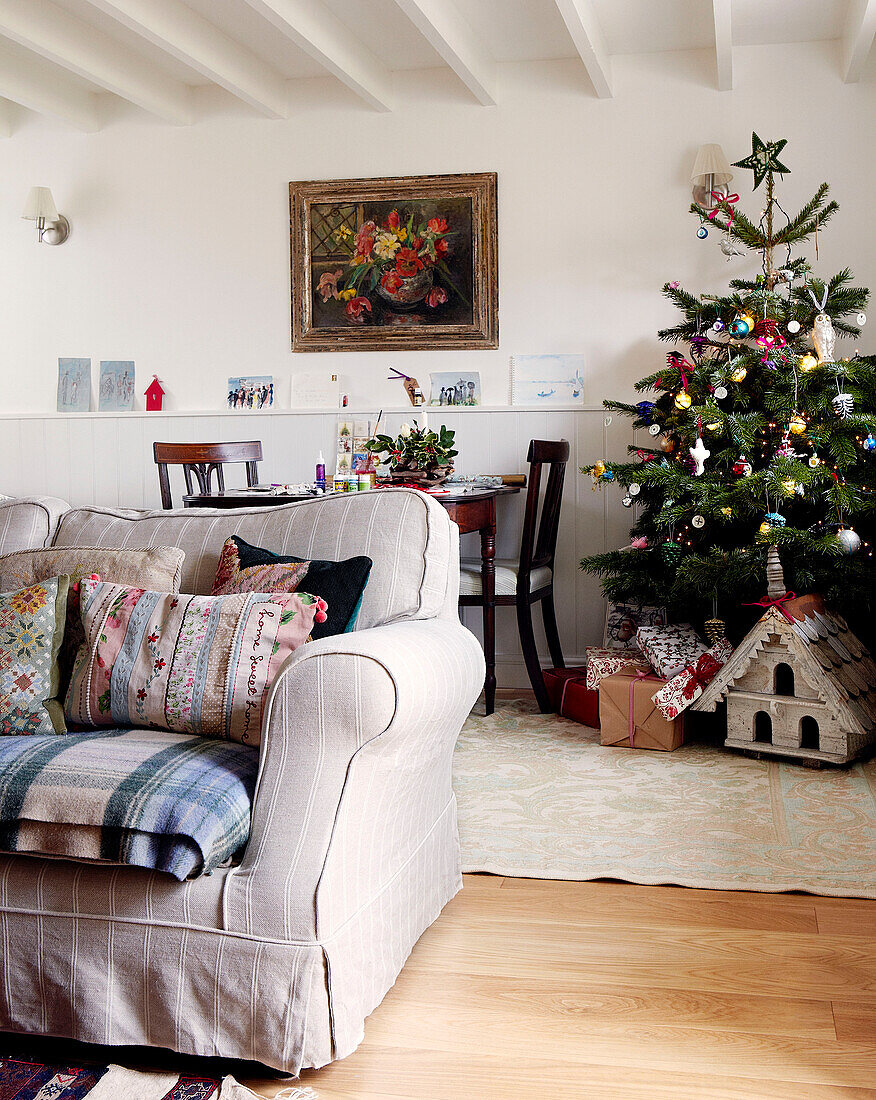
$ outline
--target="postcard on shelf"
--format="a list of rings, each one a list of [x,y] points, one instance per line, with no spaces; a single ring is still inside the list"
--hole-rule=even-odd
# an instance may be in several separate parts
[[[132,411],[134,406],[135,376],[135,365],[133,361],[100,361],[99,399],[98,411],[117,412]]]
[[[338,408],[340,403],[340,389],[338,375],[325,370],[297,373],[292,376],[291,408],[295,409],[300,408]]]
[[[583,354],[548,354],[544,355],[514,355],[511,360],[511,399],[513,405],[584,405],[584,391],[583,374],[585,362]]]
[[[242,376],[228,378],[227,405],[229,409],[236,409],[258,410],[272,407],[274,403],[274,380],[272,376]]]
[[[479,372],[439,372],[430,374],[431,388],[429,404],[435,406],[475,406],[481,404],[481,384]]]
[[[57,412],[90,412],[91,394],[91,358],[58,358],[59,369],[57,399]]]

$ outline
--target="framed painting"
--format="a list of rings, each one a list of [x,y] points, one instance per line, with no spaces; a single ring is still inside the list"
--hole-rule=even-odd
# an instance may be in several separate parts
[[[292,334],[292,351],[353,351],[393,349],[494,348],[498,346],[497,182],[496,173],[464,174],[290,183]]]

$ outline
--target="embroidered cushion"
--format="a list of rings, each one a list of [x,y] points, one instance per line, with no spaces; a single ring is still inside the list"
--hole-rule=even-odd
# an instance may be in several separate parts
[[[249,592],[293,592],[300,588],[328,602],[327,620],[314,626],[313,639],[349,632],[355,626],[373,560],[366,556],[357,556],[339,562],[303,559],[296,555],[282,556],[263,548],[253,546],[237,536],[233,536],[224,543],[212,589],[213,594]]]
[[[69,577],[64,575],[15,591],[0,594],[0,735],[65,733],[66,729],[62,708],[57,698],[59,682],[58,656],[64,632]]]
[[[145,726],[233,740],[252,745],[260,743],[261,719],[267,692],[284,660],[308,639],[321,603],[308,593],[271,594],[253,593],[222,596],[176,595],[84,579],[81,583],[81,616],[86,639],[77,654],[65,707],[68,719],[89,726]]]

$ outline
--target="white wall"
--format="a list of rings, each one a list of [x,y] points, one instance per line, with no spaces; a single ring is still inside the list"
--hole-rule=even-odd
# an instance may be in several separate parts
[[[331,438],[331,418],[312,415],[169,417],[54,417],[58,356],[105,358],[135,359],[141,391],[155,372],[166,382],[169,410],[220,411],[229,374],[270,373],[280,378],[280,404],[288,404],[291,373],[325,366],[337,371],[359,412],[399,404],[403,394],[386,377],[389,363],[427,382],[429,370],[479,369],[487,405],[508,402],[508,358],[515,353],[582,351],[588,358],[586,402],[631,395],[633,381],[658,366],[664,352],[654,333],[676,317],[659,292],[673,278],[695,292],[719,290],[736,274],[754,272],[754,260],[725,262],[713,238],[697,241],[687,177],[698,144],[718,140],[732,160],[748,154],[752,128],[764,139],[786,138],[790,174],[780,186],[781,201],[791,213],[827,178],[843,209],[820,237],[818,270],[831,273],[849,264],[861,285],[876,285],[876,244],[871,230],[874,84],[844,85],[839,78],[839,44],[735,49],[735,93],[713,92],[713,56],[707,52],[614,58],[616,98],[593,99],[581,66],[571,61],[501,66],[500,107],[476,108],[451,74],[438,71],[398,76],[399,111],[371,113],[330,81],[305,82],[300,107],[285,123],[251,118],[219,93],[200,95],[202,122],[178,129],[121,112],[98,134],[80,135],[31,117],[0,150],[0,412],[42,414],[36,418],[0,419],[0,492],[55,492],[74,501],[143,506],[158,502],[150,452],[152,439],[263,438],[266,450],[264,480],[296,480],[309,474],[316,449]],[[291,354],[289,330],[288,182],[292,179],[495,170],[499,175],[500,349],[488,352]],[[574,466],[623,454],[628,425],[617,419],[606,433],[601,413],[522,413],[455,413],[464,472],[504,472],[523,468],[527,438],[565,434],[574,444],[561,537],[561,631],[568,654],[579,654],[601,634],[598,586],[575,570],[579,556],[621,544],[629,519],[614,490],[596,494]],[[37,247],[33,225],[18,218],[28,189],[48,184],[74,229],[61,248]],[[525,684],[512,612],[499,614],[500,684]],[[502,502],[500,554],[513,552],[520,500]],[[733,180],[749,215],[759,210],[747,171]],[[861,344],[874,350],[875,317]]]
[[[836,42],[806,46],[737,48],[734,93],[713,91],[712,54],[695,52],[615,58],[615,99],[599,101],[590,94],[582,65],[572,61],[501,66],[500,107],[478,108],[449,71],[398,74],[398,111],[373,113],[328,79],[302,83],[302,102],[288,122],[254,119],[221,92],[202,94],[202,122],[185,129],[152,122],[143,116],[111,119],[102,133],[83,135],[32,117],[0,147],[0,368],[2,404],[9,411],[53,410],[58,356],[92,356],[135,360],[142,390],[155,372],[165,380],[171,409],[219,409],[229,373],[272,373],[280,379],[280,401],[288,403],[291,372],[328,366],[340,373],[355,406],[399,403],[399,387],[386,381],[388,363],[426,380],[430,369],[480,369],[487,405],[508,401],[508,359],[513,353],[581,351],[588,357],[587,403],[621,392],[661,360],[655,330],[675,317],[659,293],[665,280],[678,279],[697,292],[718,288],[734,273],[753,269],[750,261],[725,262],[713,239],[697,241],[686,178],[699,143],[719,140],[732,160],[748,153],[752,128],[767,140],[787,136],[786,160],[791,170],[779,194],[791,211],[826,177],[843,209],[820,241],[821,263],[828,272],[849,264],[862,282],[876,283],[876,245],[868,224],[872,216],[874,83],[842,84]],[[302,179],[482,170],[499,172],[500,348],[495,351],[291,354],[289,332],[288,181]],[[36,247],[34,226],[19,217],[29,186],[48,184],[74,229],[61,248]],[[750,214],[758,212],[749,172],[740,170],[734,182]]]

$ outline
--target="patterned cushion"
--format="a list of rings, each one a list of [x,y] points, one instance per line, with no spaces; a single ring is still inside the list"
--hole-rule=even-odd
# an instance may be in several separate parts
[[[518,563],[513,561],[497,561],[495,569],[495,594],[512,596],[516,595]],[[481,562],[477,561],[461,561],[460,566],[460,595],[480,595],[482,591]],[[531,571],[530,580],[530,591],[535,591],[551,581],[551,570],[547,567],[539,567]]]
[[[0,594],[0,735],[50,733],[64,733],[66,729],[61,706],[57,699],[59,681],[58,656],[63,636],[69,578],[65,575],[13,592]]]
[[[146,726],[234,740],[253,745],[260,743],[261,719],[267,691],[285,659],[309,637],[320,603],[308,593],[199,596],[155,592],[85,579],[81,583],[81,614],[86,640],[78,653],[65,703],[69,719],[90,726]]]
[[[369,557],[360,556],[337,562],[308,560],[295,556],[283,556],[266,549],[253,546],[237,536],[233,536],[224,543],[212,589],[213,595],[249,592],[292,592],[302,588],[313,595],[323,599],[328,603],[327,621],[314,624],[312,635],[314,639],[345,633],[354,628],[373,561]]]

